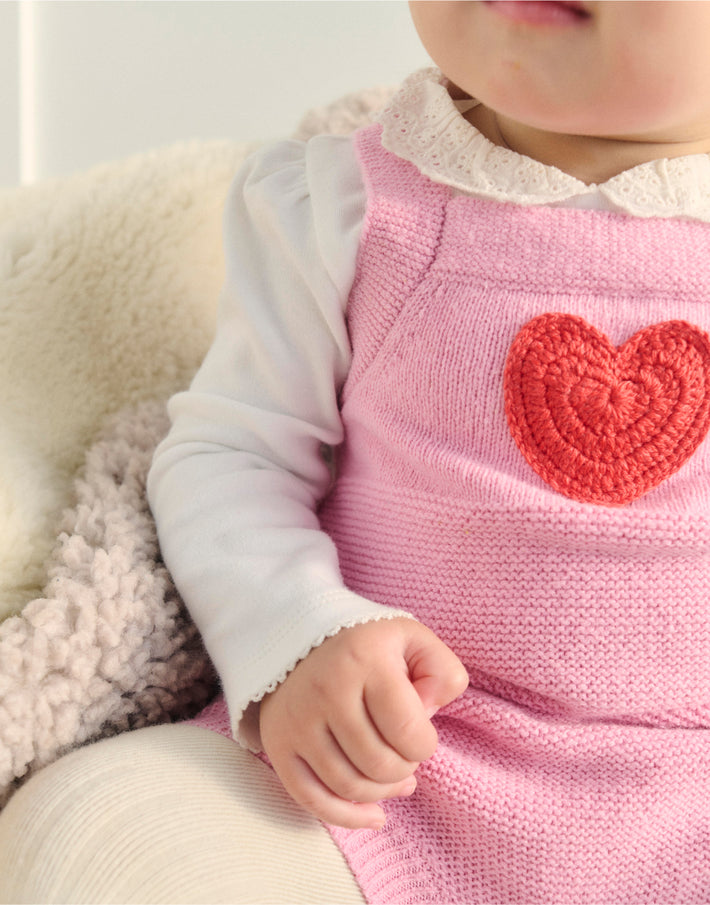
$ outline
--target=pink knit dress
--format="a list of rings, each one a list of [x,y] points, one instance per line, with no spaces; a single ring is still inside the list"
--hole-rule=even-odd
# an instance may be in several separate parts
[[[462,658],[471,676],[468,692],[434,718],[440,736],[437,754],[419,768],[415,795],[386,803],[388,822],[383,831],[331,829],[370,903],[710,903],[710,447],[706,438],[710,414],[710,226],[692,221],[637,218],[593,211],[524,207],[463,197],[421,175],[414,166],[382,149],[377,125],[358,134],[357,147],[369,192],[369,206],[348,313],[354,359],[341,399],[346,439],[339,453],[338,481],[320,511],[323,526],[337,542],[346,585],[373,600],[410,610]]]

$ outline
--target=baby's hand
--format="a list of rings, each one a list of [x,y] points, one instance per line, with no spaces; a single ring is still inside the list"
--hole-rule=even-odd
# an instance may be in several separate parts
[[[261,705],[260,724],[263,747],[287,792],[308,811],[328,823],[353,828],[363,827],[380,828],[385,822],[385,813],[376,801],[411,794],[417,784],[413,775],[419,763],[433,755],[438,738],[430,719],[434,712],[460,695],[468,685],[467,672],[453,652],[426,627],[407,618],[373,622],[345,629],[315,648]]]

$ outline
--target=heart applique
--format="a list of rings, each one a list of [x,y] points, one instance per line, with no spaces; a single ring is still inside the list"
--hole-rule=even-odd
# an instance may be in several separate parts
[[[710,336],[682,320],[666,322],[643,328],[617,349],[603,333],[577,316],[553,313],[534,318],[520,330],[509,351],[504,375],[505,407],[510,431],[523,456],[539,476],[558,492],[578,501],[607,505],[622,505],[639,498],[682,467],[703,441],[710,426]]]

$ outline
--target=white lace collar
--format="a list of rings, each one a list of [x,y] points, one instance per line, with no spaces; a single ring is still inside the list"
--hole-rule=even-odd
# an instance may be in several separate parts
[[[552,204],[580,206],[601,206],[643,217],[685,217],[710,222],[710,155],[698,154],[646,163],[625,171],[601,184],[589,185],[560,170],[494,144],[461,115],[472,103],[453,102],[443,83],[442,75],[437,69],[425,69],[411,75],[378,117],[383,127],[382,142],[386,149],[416,165],[421,172],[433,180],[478,197],[527,204]]]

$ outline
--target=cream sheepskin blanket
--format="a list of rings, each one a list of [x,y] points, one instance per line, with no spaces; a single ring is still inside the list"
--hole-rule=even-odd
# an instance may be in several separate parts
[[[221,219],[223,202],[236,169],[255,145],[217,142],[182,145],[145,154],[63,179],[0,193],[0,383],[2,390],[0,429],[0,748],[0,807],[23,779],[73,746],[127,729],[195,714],[216,691],[216,679],[196,632],[160,560],[154,525],[144,496],[145,480],[154,447],[167,430],[166,399],[189,383],[211,340],[222,274]],[[391,92],[375,88],[306,115],[295,137],[307,138],[320,132],[346,133],[366,122]]]

